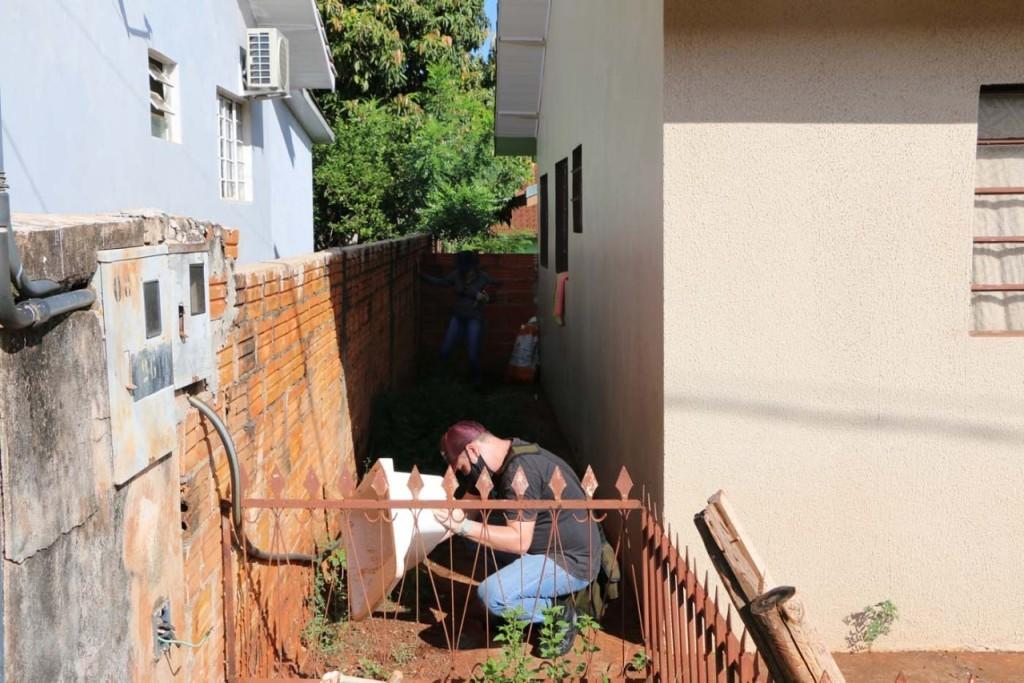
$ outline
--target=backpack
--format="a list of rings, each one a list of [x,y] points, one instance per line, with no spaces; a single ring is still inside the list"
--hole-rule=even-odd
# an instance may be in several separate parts
[[[621,570],[614,547],[607,541],[603,528],[597,524],[601,542],[599,571],[597,578],[587,586],[569,597],[579,613],[585,613],[599,622],[606,611],[608,603],[620,597],[619,584],[621,580]],[[503,468],[507,468],[511,461],[522,455],[540,453],[540,447],[534,443],[512,446],[512,455],[507,460]]]

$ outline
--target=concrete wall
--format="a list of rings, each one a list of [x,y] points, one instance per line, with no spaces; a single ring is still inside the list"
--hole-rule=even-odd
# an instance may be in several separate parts
[[[250,102],[253,195],[251,201],[220,200],[218,179],[217,90],[241,94],[241,52],[246,26],[252,24],[247,2],[166,2],[127,0],[90,5],[62,0],[43,2],[15,0],[6,4],[0,28],[0,101],[5,160],[14,211],[88,213],[150,207],[244,228],[241,259],[246,262],[312,252],[312,198],[310,142],[283,102]],[[173,143],[152,137],[150,130],[147,52],[151,48],[177,62],[180,87],[181,143]]]
[[[661,177],[662,3],[658,0],[639,3],[628,0],[557,0],[552,3],[538,143],[537,174],[549,174],[549,262],[539,273],[538,312],[541,328],[541,377],[562,425],[579,456],[579,465],[592,464],[604,487],[599,495],[614,494],[613,485],[621,465],[627,461],[634,480],[660,498],[662,436]],[[583,233],[569,235],[569,273],[565,327],[556,326],[551,315],[555,274],[555,164],[583,144]]]
[[[113,486],[111,426],[101,299],[91,310],[74,312],[31,331],[0,330],[0,456],[3,556],[3,681],[212,681],[226,678],[223,585],[222,501],[230,495],[227,459],[211,425],[189,406],[184,390],[176,395],[177,444],[174,450],[119,486]],[[366,453],[373,397],[379,392],[410,379],[415,369],[418,325],[416,262],[430,240],[419,236],[235,268],[243,236],[215,225],[153,214],[146,216],[15,216],[16,235],[29,273],[75,284],[88,283],[96,268],[96,251],[167,241],[205,243],[210,259],[209,309],[217,374],[191,390],[213,405],[231,430],[243,468],[245,490],[255,496],[271,496],[268,483],[278,471],[290,496],[311,496],[307,475],[313,471],[329,495],[338,495],[339,473]],[[239,625],[239,644],[246,663],[274,661],[270,647],[282,647],[292,662],[303,661],[300,632],[307,619],[305,603],[311,580],[308,568],[292,567],[287,578],[249,566],[234,578],[264,578],[259,598],[275,600],[271,617],[249,608],[253,621]],[[326,531],[307,524],[272,524],[269,512],[250,525],[250,538],[263,549],[309,552]],[[151,618],[156,605],[168,599],[177,637],[204,645],[155,657]]]
[[[697,544],[690,517],[717,488],[726,488],[777,581],[800,587],[816,624],[835,648],[844,646],[844,617],[880,600],[893,599],[900,613],[891,635],[881,638],[875,648],[1024,648],[1024,586],[1019,577],[1024,528],[1024,469],[1019,458],[1024,429],[1021,339],[970,337],[971,235],[979,85],[1024,82],[1024,8],[1012,2],[794,2],[751,0],[728,3],[666,2],[664,99],[665,273],[665,478],[667,518]]]

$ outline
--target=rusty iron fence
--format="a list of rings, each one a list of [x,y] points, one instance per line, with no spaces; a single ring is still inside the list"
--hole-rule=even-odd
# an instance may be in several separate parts
[[[461,511],[476,515],[483,534],[504,521],[528,521],[534,513],[551,514],[551,530],[544,555],[566,566],[564,524],[601,524],[621,571],[618,599],[609,603],[599,628],[578,635],[575,649],[559,664],[574,677],[595,680],[639,679],[694,682],[760,683],[771,680],[762,659],[742,632],[742,623],[720,608],[718,597],[707,590],[708,576],[699,577],[695,561],[659,522],[651,501],[631,496],[633,483],[624,467],[614,485],[615,497],[595,498],[599,483],[590,468],[582,480],[583,499],[564,498],[565,482],[557,470],[549,483],[550,501],[526,495],[521,471],[516,474],[513,499],[493,497],[493,484],[485,471],[477,483],[480,499],[456,499],[457,480],[450,468],[442,481],[443,494],[437,495],[437,477],[431,494],[416,468],[399,487],[377,466],[359,483],[346,471],[333,483],[308,472],[300,487],[276,472],[262,485],[271,495],[266,498],[245,498],[246,478],[242,475],[241,524],[223,520],[224,597],[226,677],[233,682],[305,680],[335,669],[371,677],[402,669],[406,679],[485,679],[485,665],[500,666],[503,654],[527,651],[544,637],[545,625],[535,622],[539,597],[518,595],[529,606],[523,644],[511,649],[494,617],[479,603],[478,583],[502,565],[501,558],[485,546],[468,544],[449,534],[433,548],[414,546],[426,536],[425,528]],[[537,678],[552,672],[552,659],[524,657],[511,665],[529,668]],[[519,587],[529,582],[519,573]]]
[[[660,524],[648,500],[643,518],[643,564],[646,574],[643,583],[643,607],[645,641],[651,653],[651,675],[656,680],[699,682],[759,683],[773,680],[764,661],[739,623],[741,634],[737,637],[729,599],[723,615],[717,587],[713,595],[708,591],[709,575],[706,569],[703,581],[699,576],[695,557],[691,558],[687,548],[680,554],[678,536],[673,543],[672,533]]]

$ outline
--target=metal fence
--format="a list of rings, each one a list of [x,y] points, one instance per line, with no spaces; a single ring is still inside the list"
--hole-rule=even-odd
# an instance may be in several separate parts
[[[512,500],[496,499],[486,472],[477,484],[482,500],[455,500],[457,483],[450,469],[443,480],[443,498],[424,496],[424,479],[415,469],[399,489],[378,466],[358,485],[348,472],[331,484],[308,472],[300,492],[286,486],[284,477],[276,473],[267,484],[271,498],[242,498],[240,522],[223,521],[227,680],[243,682],[308,679],[336,669],[373,678],[401,668],[406,679],[484,679],[489,665],[526,668],[534,678],[560,675],[591,680],[649,679],[666,681],[752,683],[771,680],[763,662],[728,611],[723,613],[686,551],[681,552],[657,519],[650,501],[631,496],[633,483],[624,467],[614,485],[616,497],[594,498],[599,484],[589,467],[582,481],[584,499],[564,499],[565,482],[557,472],[548,484],[551,500],[532,500],[520,486]],[[584,629],[571,653],[562,658],[528,657],[560,627],[556,613],[546,625],[532,621],[540,602],[520,590],[529,583],[519,563],[502,571],[527,609],[522,644],[507,641],[508,633],[479,602],[480,582],[504,563],[495,552],[448,535],[435,548],[417,547],[435,522],[434,510],[445,516],[458,510],[477,515],[483,532],[509,521],[524,521],[535,513],[552,515],[544,556],[564,567],[567,563],[565,524],[602,524],[621,572],[618,600],[610,601],[597,629]],[[590,604],[586,590],[576,598]],[[591,558],[601,551],[587,544]]]

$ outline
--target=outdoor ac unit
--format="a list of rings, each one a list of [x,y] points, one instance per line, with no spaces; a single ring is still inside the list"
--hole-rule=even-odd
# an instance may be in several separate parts
[[[269,28],[247,29],[246,77],[245,87],[249,94],[257,96],[287,95],[289,88],[289,75],[288,41],[277,29]]]

